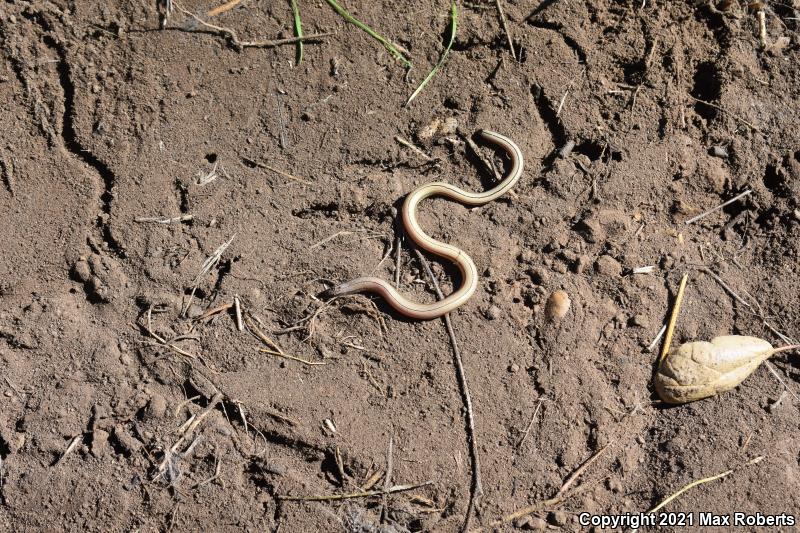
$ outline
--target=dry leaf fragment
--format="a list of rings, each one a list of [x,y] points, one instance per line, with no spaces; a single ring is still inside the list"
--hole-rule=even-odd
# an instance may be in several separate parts
[[[769,342],[755,337],[731,335],[713,338],[710,342],[700,341],[685,343],[669,353],[662,361],[654,380],[656,390],[661,399],[668,403],[681,404],[705,398],[735,388],[745,379],[765,360],[778,351],[783,351],[794,347],[773,348]]]

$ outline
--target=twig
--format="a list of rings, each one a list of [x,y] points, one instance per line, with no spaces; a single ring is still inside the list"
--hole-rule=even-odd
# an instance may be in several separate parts
[[[784,388],[784,394],[787,392],[796,400],[800,399],[789,387],[787,383],[783,379],[774,367],[769,361],[764,361],[764,363],[767,368]],[[772,405],[778,405],[779,401]]]
[[[664,342],[658,361],[659,365],[667,354],[670,348],[671,343],[679,312],[682,302],[685,289],[688,278],[688,274],[684,274],[681,280],[680,284],[667,328]]]
[[[192,488],[193,491],[207,484],[216,480],[220,477],[221,469],[221,461],[219,458],[215,458],[215,471],[214,475],[202,481],[195,484]]]
[[[765,13],[763,9],[759,9],[756,13],[758,23],[758,27],[759,39],[761,45],[765,48],[767,47],[767,39],[766,20]]]
[[[219,15],[228,11],[232,9],[238,5],[242,0],[230,0],[223,4],[222,4],[217,7],[210,10],[206,13],[206,17],[213,17]]]
[[[457,377],[461,391],[466,413],[467,431],[467,437],[472,463],[472,484],[467,512],[461,531],[468,531],[474,509],[483,494],[477,443],[475,436],[475,427],[473,407],[460,352],[450,318],[449,313],[442,316],[451,342],[456,369]],[[418,249],[414,249],[416,256],[422,264],[434,287],[437,297],[441,300],[444,296],[434,275],[427,261]]]
[[[383,472],[381,470],[377,470],[370,476],[369,476],[362,486],[362,490],[367,491],[377,484],[377,483],[381,478],[383,476]]]
[[[393,450],[394,446],[393,439],[393,435],[390,435],[390,437],[387,454],[387,464],[383,487],[384,494],[382,498],[381,521],[382,523],[386,520],[388,492],[387,492],[391,486],[391,481],[393,470]]]
[[[53,465],[53,467],[57,467],[62,463],[66,456],[72,452],[83,439],[83,435],[79,434],[72,439],[66,449],[57,461]]]
[[[568,88],[563,95],[560,101],[559,105],[557,109],[556,116],[558,118],[562,110],[567,96],[569,92]]]
[[[189,299],[181,314],[181,315],[185,317],[193,299],[198,285],[202,277],[209,272],[220,262],[222,255],[232,242],[237,235],[235,232],[232,237],[227,241],[219,246],[212,255],[207,258],[202,265],[200,271],[195,278]]]
[[[752,305],[746,301],[740,296],[718,276],[709,269],[707,268],[701,268],[700,271],[708,275],[713,279],[719,283],[725,291],[729,293],[734,299],[749,309],[753,310]]]
[[[762,321],[763,325],[769,329],[779,338],[784,342],[788,344],[795,343],[792,339],[782,333],[770,323],[767,320],[758,302],[754,300],[755,306],[745,300],[739,295],[717,275],[709,269],[704,267],[700,269],[700,271],[710,276],[721,285],[723,289],[727,292],[737,301],[749,309],[750,309],[753,314]]]
[[[557,506],[568,499],[579,494],[592,484],[584,483],[571,492],[571,494],[567,495],[558,496],[532,504],[503,517],[491,523],[489,527],[496,528],[503,524],[512,522],[521,517],[550,508]],[[482,528],[477,530],[482,532]]]
[[[402,235],[398,230],[398,234],[396,240],[396,258],[394,276],[394,280],[395,288],[399,289],[400,283],[400,270],[401,266],[402,244]]]
[[[320,366],[328,364],[322,361],[310,361],[291,355],[283,353],[274,350],[262,348],[258,351],[279,357],[299,362],[309,366]]]
[[[237,328],[239,332],[244,332],[244,326],[242,318],[242,313],[240,299],[238,295],[234,295],[234,304],[236,323]]]
[[[243,157],[242,160],[251,165],[268,170],[281,176],[288,179],[307,185],[314,185],[314,183],[300,178],[286,172],[282,171],[264,163],[258,162],[258,161]]]
[[[25,396],[21,393],[19,389],[11,382],[7,376],[3,376],[5,381],[13,391],[14,391],[21,401],[25,402],[26,400]]]
[[[346,485],[348,477],[345,473],[344,468],[344,464],[342,458],[340,447],[336,444],[334,453],[334,457],[340,481],[341,486],[343,487]]]
[[[175,217],[158,216],[154,217],[135,217],[133,222],[140,223],[148,223],[171,224],[175,223],[182,222],[190,221],[194,219],[194,215],[190,214],[186,214]]]
[[[583,473],[590,465],[594,462],[610,447],[611,443],[604,446],[582,464],[567,478],[557,493],[555,497],[558,498],[564,495],[564,494],[569,488]]]
[[[514,48],[513,41],[507,22],[501,3],[501,0],[495,0],[495,4],[501,21],[502,26],[507,38],[509,48],[512,56],[515,61],[518,59]]]
[[[425,152],[409,141],[399,136],[395,136],[395,140],[400,144],[408,148],[421,157],[427,161],[431,161],[434,159]]]
[[[285,501],[336,501],[340,500],[378,496],[413,490],[433,484],[433,481],[427,481],[423,483],[414,485],[395,485],[387,490],[365,491],[339,495],[301,496],[286,496],[280,495],[276,496],[277,499]]]
[[[657,334],[651,344],[647,347],[647,352],[651,352],[654,350],[667,329],[667,325],[666,324],[662,326],[662,327]]]
[[[154,482],[163,477],[170,485],[174,485],[180,477],[180,472],[177,467],[180,459],[189,456],[201,438],[197,436],[182,453],[178,453],[178,451],[202,422],[216,407],[224,398],[222,393],[217,392],[210,400],[207,406],[199,413],[191,417],[180,429],[181,436],[176,441],[169,449],[164,451],[164,457],[158,467],[157,472],[152,481]]]
[[[173,6],[186,15],[194,19],[197,23],[226,37],[234,47],[238,50],[250,47],[264,48],[268,48],[308,41],[317,40],[334,34],[330,32],[311,34],[297,37],[262,41],[241,41],[233,29],[218,26],[208,23],[195,14],[185,9],[173,0],[172,1]]]
[[[711,482],[726,477],[735,471],[731,469],[716,475],[709,477],[693,481],[668,497],[660,503],[648,511],[648,514],[656,512],[685,492],[696,486]],[[638,527],[633,530],[636,531]]]
[[[208,310],[201,315],[194,319],[196,322],[200,322],[220,313],[226,311],[231,308],[235,304],[227,303],[212,309]]]
[[[206,407],[198,414],[194,418],[190,424],[184,429],[182,437],[170,448],[170,451],[175,452],[186,438],[188,436],[198,427],[204,418],[210,414],[223,399],[222,393],[217,392],[211,399]]]
[[[729,115],[733,118],[743,123],[751,128],[755,131],[760,132],[760,128],[748,121],[730,112],[724,108],[714,103],[699,99],[689,94],[689,98],[699,103],[709,106]]]
[[[747,190],[734,197],[727,201],[692,218],[686,221],[685,224],[689,225],[715,212],[720,210],[729,205],[754,192],[750,189]]]
[[[265,334],[257,327],[252,319],[248,316],[249,317],[245,317],[245,322],[249,330],[260,340],[269,347],[274,350],[281,354],[285,354],[281,348],[276,342],[271,339]]]
[[[139,323],[139,326],[143,328],[156,342],[159,345],[170,349],[181,355],[190,359],[195,359],[199,360],[210,369],[215,372],[217,371],[201,357],[186,351],[174,344],[172,340],[165,339],[156,333],[155,332],[152,327],[152,321],[151,317],[152,313],[152,307],[150,307],[147,312],[147,325]]]
[[[522,436],[516,446],[516,449],[519,450],[528,436],[531,429],[538,413],[544,400],[540,397],[537,402],[537,405],[531,418]]]

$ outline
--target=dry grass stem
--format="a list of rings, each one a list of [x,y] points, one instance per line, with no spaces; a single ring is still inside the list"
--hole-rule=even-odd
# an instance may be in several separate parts
[[[752,303],[747,301],[733,290],[728,284],[708,268],[702,267],[700,271],[710,276],[727,292],[738,302],[746,307],[758,318],[762,321],[763,325],[775,334],[780,340],[786,344],[795,344],[794,340],[781,332],[768,321],[761,306],[757,300],[753,299]]]
[[[409,149],[422,158],[427,161],[433,161],[434,159],[418,147],[411,142],[399,136],[395,136],[395,141],[405,147]]]
[[[714,103],[699,99],[691,95],[686,95],[691,99],[697,102],[713,108],[718,110],[726,114],[748,126],[757,132],[761,131],[759,127],[744,119],[730,112],[724,108]]]
[[[232,308],[234,304],[228,303],[222,305],[212,309],[208,310],[201,315],[194,319],[195,322],[200,322],[208,319],[220,313],[228,310]]]
[[[191,221],[194,219],[194,215],[188,214],[175,217],[158,216],[152,217],[135,217],[133,222],[140,223],[149,223],[170,224]]]
[[[209,184],[216,180],[220,176],[217,172],[217,163],[215,163],[211,171],[204,173],[202,171],[198,172],[196,180],[196,184],[200,186],[204,186]]]
[[[745,197],[753,192],[751,189],[747,189],[747,190],[725,202],[694,217],[693,217],[685,222],[686,225],[689,225],[709,215],[714,213],[735,202]]]
[[[509,29],[504,11],[502,7],[501,0],[495,0],[495,4],[501,21],[501,24],[506,35],[507,40],[509,49],[512,56],[515,61],[518,60],[510,30]]]
[[[688,280],[688,274],[684,274],[680,283],[676,298],[666,330],[665,339],[658,361],[659,364],[668,353],[671,345],[673,335],[684,294],[686,285]]]
[[[210,10],[205,15],[210,18],[217,16],[226,12],[232,9],[242,2],[242,0],[230,0]]]
[[[656,347],[666,331],[668,325],[664,324],[661,328],[651,343],[646,350],[650,352],[654,351]]]
[[[243,41],[239,39],[234,29],[218,26],[205,21],[197,15],[187,10],[173,0],[171,4],[185,15],[190,17],[202,26],[217,33],[222,35],[227,38],[233,47],[238,50],[250,47],[257,48],[268,48],[308,41],[316,40],[333,35],[333,33],[328,32],[281,39],[258,41]]]
[[[314,183],[310,181],[300,178],[271,166],[261,162],[247,158],[242,158],[245,162],[252,165],[269,171],[279,175],[287,179],[301,183],[307,185],[314,185]]]
[[[610,447],[612,443],[609,443],[604,446],[582,464],[567,478],[557,493],[555,497],[556,498],[563,496],[566,492],[574,483],[586,470],[592,464],[603,455],[606,450]]]
[[[460,352],[450,318],[449,312],[442,317],[451,342],[456,369],[457,378],[461,391],[466,413],[467,431],[467,437],[472,463],[472,483],[467,511],[461,531],[467,531],[471,522],[473,512],[483,495],[478,448],[476,437],[473,407]],[[434,275],[427,261],[419,250],[414,249],[418,259],[423,266],[434,287],[437,297],[441,300],[444,296]]]
[[[234,302],[235,316],[237,329],[240,333],[244,331],[244,327],[240,299],[238,295],[234,295]]]
[[[265,353],[286,359],[296,361],[309,366],[320,366],[328,364],[322,361],[310,361],[291,355],[283,353],[274,350],[262,348],[258,351]]]
[[[433,481],[427,481],[423,483],[412,485],[396,485],[389,488],[388,490],[364,491],[338,495],[290,496],[277,496],[277,499],[285,501],[335,501],[348,499],[373,497],[413,490],[433,484]]]
[[[59,458],[53,465],[55,467],[59,466],[64,460],[78,445],[83,439],[83,435],[81,434],[71,439],[70,443],[66,449]]]
[[[527,438],[534,423],[544,400],[542,397],[537,400],[537,404],[532,416],[522,436],[516,446],[516,449],[519,450],[522,446]]]
[[[258,328],[250,316],[244,318],[245,323],[250,331],[254,335],[271,349],[278,352],[279,354],[283,355],[284,353],[280,346],[276,342],[271,339]]]
[[[374,486],[378,483],[383,476],[383,471],[377,469],[373,474],[369,476],[361,487],[364,492],[368,491]]]

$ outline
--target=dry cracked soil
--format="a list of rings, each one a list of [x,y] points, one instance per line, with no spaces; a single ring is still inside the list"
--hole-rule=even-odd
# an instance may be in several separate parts
[[[670,512],[796,513],[800,502],[800,372],[797,353],[783,353],[731,392],[681,407],[660,405],[651,386],[656,353],[647,349],[663,327],[683,273],[690,276],[674,339],[675,344],[730,333],[759,336],[777,345],[800,335],[800,115],[800,2],[503,0],[507,34],[494,1],[459,2],[457,36],[444,66],[410,106],[404,102],[435,64],[449,38],[449,2],[349,1],[341,4],[403,49],[414,65],[410,72],[379,43],[338,15],[326,1],[298,1],[304,31],[329,34],[305,43],[300,65],[296,46],[242,47],[241,42],[294,36],[290,1],[244,0],[213,14],[222,1],[180,0],[164,23],[156,1],[2,0],[0,12],[0,531],[459,531],[471,499],[472,465],[464,405],[449,337],[441,320],[414,321],[393,312],[380,298],[360,295],[326,301],[317,296],[333,284],[370,273],[393,281],[414,300],[434,301],[431,283],[395,218],[404,194],[430,181],[447,181],[468,190],[488,189],[509,165],[503,154],[472,140],[486,127],[513,138],[525,155],[525,172],[511,193],[479,209],[435,198],[421,205],[420,223],[430,234],[471,254],[481,274],[474,297],[451,315],[471,396],[483,494],[469,529],[581,531],[580,513],[613,514],[645,511],[690,482],[733,469],[729,476],[694,488],[667,505]],[[423,484],[394,494],[328,501],[287,500],[286,496],[341,495]],[[548,319],[545,301],[556,290],[564,290],[572,304],[562,318]],[[460,281],[452,265],[429,258],[445,293]],[[567,478],[593,457],[559,502],[535,506],[558,493]],[[750,194],[690,224],[685,221],[749,190]],[[533,504],[532,513],[509,516]]]

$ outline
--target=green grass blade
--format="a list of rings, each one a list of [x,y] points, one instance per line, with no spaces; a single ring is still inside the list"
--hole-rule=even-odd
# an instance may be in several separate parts
[[[450,27],[450,34],[449,41],[438,62],[418,87],[408,99],[405,104],[407,106],[415,99],[434,76],[444,63],[454,43],[457,31],[457,19],[458,15],[455,0],[451,0],[451,8],[450,12],[451,16]]]
[[[293,12],[295,35],[297,37],[303,37],[303,32],[299,9],[296,0],[291,0],[291,7]],[[296,65],[301,65],[303,58],[303,53],[304,49],[302,40],[297,42]]]
[[[333,9],[348,22],[356,26],[378,41],[390,52],[408,68],[412,67],[411,63],[399,50],[396,45],[395,45],[368,26],[354,17],[334,0],[326,0]]]

